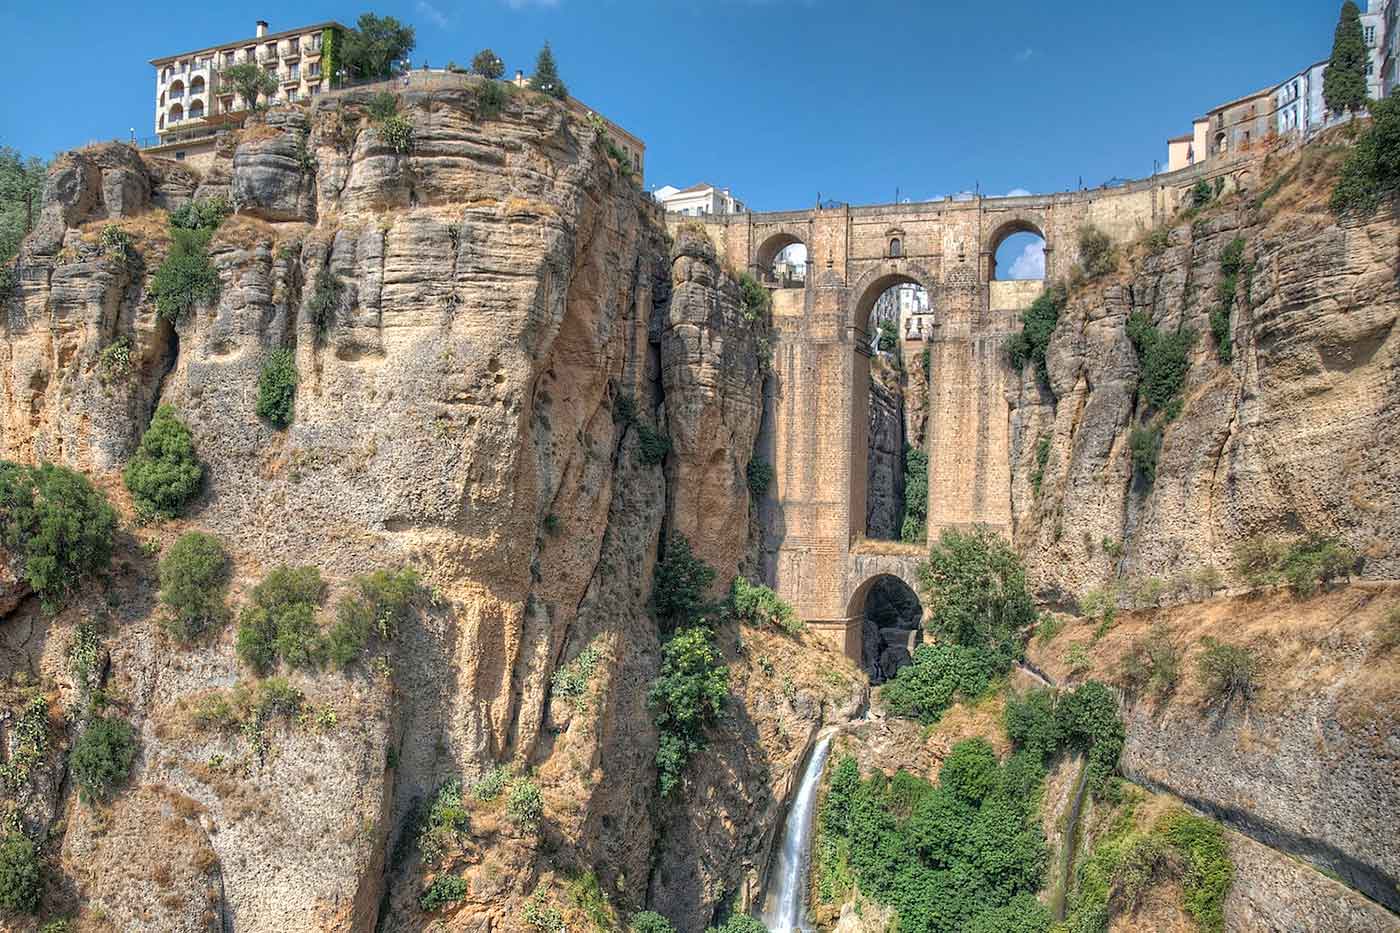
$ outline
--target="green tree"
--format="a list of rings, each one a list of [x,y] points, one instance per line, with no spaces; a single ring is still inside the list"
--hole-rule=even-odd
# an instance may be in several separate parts
[[[170,323],[176,323],[197,304],[214,302],[220,293],[219,277],[208,256],[208,247],[213,231],[207,228],[193,229],[171,227],[172,242],[170,250],[156,272],[151,287],[159,316]]]
[[[663,646],[661,672],[648,693],[648,705],[652,708],[659,735],[656,757],[660,790],[663,796],[671,794],[680,784],[681,774],[690,757],[705,746],[704,728],[718,716],[728,692],[728,670],[714,642],[714,635],[707,627],[696,625],[680,631]]]
[[[139,514],[145,518],[174,518],[198,491],[203,477],[203,468],[196,457],[191,433],[171,405],[161,405],[123,473],[124,483],[133,496]]]
[[[25,158],[18,150],[8,147],[0,147],[0,263],[6,263],[14,257],[24,236],[32,229],[37,218],[47,169],[47,164],[35,157]]]
[[[1337,212],[1371,213],[1384,201],[1400,193],[1400,97],[1393,96],[1373,103],[1371,109],[1372,123],[1358,140],[1347,157],[1332,195],[1331,206]]]
[[[272,570],[253,590],[251,603],[241,611],[236,647],[239,657],[261,675],[265,675],[275,667],[279,658],[296,667],[317,667],[327,651],[315,616],[326,589],[318,569],[311,566],[292,567],[281,566]]]
[[[0,535],[5,545],[21,557],[18,569],[49,611],[59,609],[65,597],[86,575],[107,566],[117,517],[105,498],[82,474],[49,463],[31,467],[0,461]]]
[[[679,534],[673,534],[668,538],[664,553],[654,572],[652,604],[655,615],[663,630],[668,632],[695,620],[705,608],[705,593],[716,577],[714,569],[694,555],[687,540]]]
[[[259,98],[269,98],[276,93],[278,85],[275,77],[256,62],[249,61],[225,67],[219,74],[220,81],[229,85],[235,89],[245,108],[252,110],[259,109]]]
[[[198,531],[185,533],[171,547],[159,564],[160,601],[174,613],[168,627],[179,638],[188,641],[207,629],[224,624],[229,614],[223,593],[229,577],[229,560],[219,540],[211,535]]]
[[[1328,109],[1336,113],[1347,111],[1354,113],[1363,108],[1366,102],[1366,70],[1367,56],[1359,9],[1352,0],[1347,0],[1342,5],[1334,36],[1334,41],[1330,62],[1324,71],[1323,96]]]
[[[1048,371],[1046,363],[1046,352],[1049,342],[1058,322],[1059,315],[1067,299],[1067,293],[1063,286],[1054,285],[1045,289],[1021,316],[1022,330],[1006,339],[1005,345],[1012,367],[1020,372],[1027,363],[1034,363],[1041,380],[1048,383]]]
[[[1034,602],[1026,588],[1025,573],[1019,558],[1006,541],[990,530],[980,527],[966,532],[947,528],[931,549],[928,561],[919,567],[920,582],[931,613],[930,629],[942,638],[962,646],[991,650],[1008,658],[1018,653],[1020,632],[1036,620]]]
[[[533,74],[529,80],[529,88],[544,93],[558,100],[565,100],[568,96],[567,87],[559,76],[555,60],[550,46],[547,41],[539,53]]]
[[[359,16],[356,27],[345,34],[342,61],[347,71],[353,78],[368,79],[391,77],[397,64],[406,58],[415,47],[416,41],[414,28],[403,24],[391,16],[380,17],[369,12]]]
[[[93,718],[75,743],[69,757],[69,766],[82,800],[90,804],[104,798],[115,788],[125,782],[135,757],[136,743],[133,728],[121,718]]]
[[[489,48],[484,48],[474,56],[471,66],[472,73],[481,77],[494,80],[501,78],[504,73],[504,63],[500,57]]]
[[[33,842],[20,832],[11,830],[0,841],[0,907],[7,911],[33,913],[39,906],[43,886],[41,870],[37,849]]]

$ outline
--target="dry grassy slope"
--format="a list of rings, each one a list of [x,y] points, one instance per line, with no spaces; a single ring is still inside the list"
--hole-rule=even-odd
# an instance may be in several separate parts
[[[1342,149],[1316,145],[1261,165],[1255,190],[1227,196],[1193,217],[1178,218],[1167,231],[1167,246],[1154,254],[1147,240],[1121,247],[1118,271],[1075,287],[1046,351],[1052,397],[1029,368],[1011,400],[1015,539],[1043,596],[1064,599],[1119,578],[1175,580],[1208,566],[1225,568],[1238,541],[1259,533],[1287,535],[1309,530],[1339,535],[1366,557],[1365,576],[1381,579],[1399,576],[1400,473],[1390,452],[1400,429],[1395,322],[1400,306],[1395,257],[1400,253],[1400,225],[1390,213],[1340,223],[1325,207]],[[1140,365],[1124,328],[1133,312],[1146,314],[1163,332],[1188,327],[1197,333],[1180,416],[1166,428],[1155,484],[1149,492],[1133,481],[1129,433],[1143,412],[1137,393]],[[1221,252],[1238,237],[1246,242],[1244,258],[1255,265],[1247,299],[1242,296],[1232,318],[1234,361],[1221,363],[1208,321],[1217,306]],[[1052,439],[1039,494],[1030,484],[1040,438]]]
[[[1400,604],[1400,586],[1356,583],[1301,601],[1282,591],[1121,615],[1098,642],[1091,623],[1072,624],[1049,642],[1033,641],[1028,658],[1059,683],[1073,684],[1090,677],[1118,683],[1121,660],[1135,642],[1153,631],[1163,631],[1183,654],[1181,685],[1168,700],[1127,700],[1123,712],[1129,734],[1121,765],[1131,778],[1169,792],[1218,815],[1260,841],[1338,874],[1349,884],[1392,906],[1397,897],[1394,879],[1400,875],[1400,843],[1392,815],[1400,804],[1400,682],[1393,616]],[[1250,648],[1259,659],[1258,690],[1249,703],[1224,706],[1204,695],[1197,667],[1203,637]],[[1071,673],[1071,654],[1083,651],[1090,665]]]
[[[87,471],[132,520],[118,474],[157,401],[174,403],[191,426],[209,483],[185,519],[135,533],[161,546],[196,526],[220,535],[234,559],[233,605],[276,563],[316,563],[336,595],[354,572],[409,563],[421,569],[441,600],[403,632],[387,668],[290,676],[317,710],[334,710],[335,723],[274,725],[261,762],[242,737],[192,730],[188,710],[205,693],[250,679],[235,658],[231,629],[184,650],[160,633],[153,562],[134,538],[124,536],[107,591],[94,587],[52,620],[27,605],[0,627],[0,675],[38,679],[52,699],[56,763],[24,805],[26,820],[64,880],[49,896],[53,909],[78,910],[84,928],[191,930],[234,923],[241,930],[369,930],[390,883],[388,929],[519,929],[523,899],[535,888],[566,903],[563,879],[591,867],[613,901],[636,908],[652,888],[692,931],[760,864],[787,777],[820,722],[848,703],[854,672],[809,644],[761,646],[780,673],[776,680],[751,674],[754,661],[734,655],[736,704],[692,776],[696,806],[656,806],[647,688],[658,667],[657,636],[646,605],[661,527],[681,529],[726,578],[749,547],[743,472],[757,427],[760,380],[754,329],[742,320],[737,287],[708,256],[680,247],[672,256],[639,191],[610,164],[591,127],[537,94],[514,94],[499,119],[480,120],[471,90],[399,96],[416,141],[404,155],[385,147],[365,115],[366,93],[319,100],[312,109],[281,109],[226,145],[205,177],[116,145],[78,151],[56,160],[39,226],[24,248],[25,280],[0,342],[0,445],[10,459],[54,459]],[[416,904],[430,871],[414,861],[383,873],[412,807],[453,775],[473,780],[499,761],[534,771],[546,804],[541,834],[523,832],[484,807],[448,868],[469,878],[471,893],[457,909],[426,918]],[[110,696],[142,742],[130,789],[92,813],[58,793],[66,732],[57,719],[79,705],[66,655],[78,623],[106,619]],[[154,316],[149,281],[168,246],[165,213],[194,196],[229,195],[239,210],[215,235],[210,252],[223,286],[219,300],[171,327]],[[275,433],[253,415],[259,362],[270,346],[293,347],[301,377],[292,427]],[[551,675],[590,644],[601,656],[586,713],[551,700]],[[639,463],[637,429],[613,418],[619,393],[634,395],[639,416],[677,439],[666,470]],[[323,268],[340,276],[345,292],[332,329],[318,340],[304,304]],[[126,267],[98,253],[94,240],[108,222],[129,230],[141,261]],[[136,370],[128,379],[101,379],[99,352],[121,335],[133,342]],[[157,872],[139,846],[176,840],[166,872]],[[685,835],[656,874],[655,840]]]

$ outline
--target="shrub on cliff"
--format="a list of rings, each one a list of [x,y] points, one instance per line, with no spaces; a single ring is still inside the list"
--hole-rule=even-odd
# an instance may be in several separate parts
[[[1008,660],[1020,654],[1023,632],[1035,622],[1036,614],[1033,602],[1026,588],[1024,569],[1017,554],[1001,536],[981,527],[967,532],[947,528],[930,550],[929,559],[918,567],[920,583],[930,614],[929,630],[951,643],[990,651]]]
[[[253,590],[251,603],[241,613],[237,639],[237,653],[242,660],[260,674],[266,674],[275,667],[279,659],[295,667],[315,667],[324,657],[324,647],[315,615],[324,593],[324,585],[318,569],[310,566],[294,567],[283,566],[273,569]]]
[[[1067,298],[1067,291],[1061,285],[1051,285],[1044,290],[1021,315],[1022,330],[1008,337],[1004,345],[1012,367],[1019,372],[1029,363],[1035,363],[1037,373],[1042,381],[1048,383],[1049,377],[1046,362],[1046,352],[1049,342],[1058,322],[1058,318]]]
[[[38,909],[43,889],[42,871],[37,848],[27,837],[17,830],[9,830],[0,841],[0,908],[13,913],[32,913]]]
[[[160,405],[157,410],[136,451],[123,472],[123,482],[134,498],[138,514],[144,519],[175,517],[198,491],[203,477],[203,469],[196,458],[192,436],[171,405]]]
[[[197,531],[184,534],[170,548],[159,564],[160,600],[173,613],[166,623],[167,629],[180,640],[189,641],[204,631],[222,625],[228,618],[225,591],[229,575],[228,557],[218,539],[211,535]]]
[[[344,667],[356,660],[374,636],[387,643],[396,636],[401,626],[410,619],[415,609],[424,602],[426,595],[418,573],[408,567],[397,570],[379,570],[355,578],[352,592],[341,597],[336,608],[337,620],[326,635],[325,652],[336,667]]]
[[[798,634],[804,626],[791,606],[784,601],[770,588],[762,584],[752,584],[742,576],[736,576],[733,581],[731,595],[733,610],[738,618],[753,625],[773,625],[790,634]]]
[[[746,481],[752,495],[758,499],[762,498],[770,486],[774,477],[774,467],[765,460],[755,457],[749,463],[746,468]]]
[[[449,904],[460,901],[465,898],[469,890],[469,885],[465,879],[457,875],[444,874],[435,878],[425,891],[420,900],[420,907],[426,912],[431,912]]]
[[[744,272],[738,278],[742,299],[741,307],[744,320],[749,323],[766,323],[771,319],[772,299],[771,293],[749,273]],[[702,235],[707,235],[701,226]]]
[[[1370,214],[1384,202],[1400,193],[1400,98],[1388,97],[1371,103],[1371,124],[1361,135],[1344,163],[1331,198],[1331,207],[1337,213]]]
[[[1285,581],[1298,596],[1312,595],[1321,585],[1336,579],[1349,577],[1355,571],[1360,559],[1358,554],[1336,537],[1311,532],[1290,542],[1258,535],[1241,542],[1235,549],[1235,573],[1252,587],[1271,586]]]
[[[1146,314],[1136,312],[1128,317],[1126,332],[1138,355],[1141,370],[1140,393],[1154,409],[1172,412],[1172,403],[1181,393],[1190,364],[1189,351],[1195,344],[1196,332],[1188,328],[1164,334],[1154,325]]]
[[[982,648],[941,643],[922,645],[916,648],[911,662],[900,668],[893,678],[880,687],[879,696],[890,715],[916,720],[926,725],[936,723],[957,698],[975,700],[987,691],[992,677],[1004,672],[1009,666],[1004,660]]]
[[[489,48],[484,48],[474,56],[471,65],[471,73],[490,80],[499,79],[504,73],[504,63],[500,57]]]
[[[768,933],[767,928],[758,920],[749,915],[741,913],[733,913],[719,926],[707,928],[706,933]]]
[[[629,924],[629,933],[676,933],[675,928],[663,915],[650,911],[642,911],[633,915]]]
[[[530,89],[540,92],[561,101],[568,99],[567,87],[560,77],[550,44],[546,42],[538,54],[534,72],[528,81]]]
[[[905,451],[904,474],[905,493],[904,502],[904,513],[901,525],[901,541],[908,543],[919,543],[925,541],[927,536],[928,480],[928,455],[923,451],[906,445]]]
[[[307,302],[308,315],[318,338],[321,339],[334,323],[340,307],[344,285],[336,274],[326,265],[319,269],[315,278],[312,293]]]
[[[694,555],[687,540],[679,534],[673,534],[668,537],[663,554],[654,571],[652,598],[652,609],[663,632],[668,632],[696,620],[706,608],[705,593],[716,577],[714,569]]]
[[[104,497],[84,476],[66,468],[49,464],[31,467],[0,460],[0,540],[19,557],[19,565],[13,568],[39,596],[46,611],[57,611],[67,594],[87,575],[105,567],[110,558],[116,515]]]
[[[652,709],[658,734],[656,761],[659,787],[663,796],[669,796],[680,785],[682,773],[691,756],[705,746],[704,729],[718,717],[728,692],[728,670],[714,642],[713,632],[707,627],[696,625],[681,630],[662,646],[661,673],[648,692],[648,705]]]
[[[69,768],[82,800],[90,804],[106,798],[111,791],[125,782],[136,754],[135,734],[130,725],[122,719],[112,717],[92,719],[75,743],[69,757]]]
[[[151,287],[159,316],[172,324],[177,323],[198,303],[209,303],[217,300],[220,290],[219,276],[208,255],[208,247],[212,233],[207,229],[188,229],[177,227],[171,229],[172,240],[170,250],[155,273]]]
[[[269,352],[262,366],[259,378],[259,390],[255,410],[257,415],[279,428],[286,427],[292,420],[293,406],[298,376],[293,353],[290,349],[280,348]]]
[[[542,796],[538,785],[530,778],[521,778],[512,784],[507,800],[507,814],[511,821],[520,826],[533,829],[538,825],[543,816],[544,809]]]
[[[1118,265],[1116,251],[1109,237],[1096,227],[1087,224],[1079,231],[1079,254],[1080,264],[1085,276],[1092,279],[1111,271]]]
[[[1212,637],[1202,639],[1202,650],[1197,662],[1202,687],[1208,700],[1226,703],[1236,697],[1247,703],[1255,692],[1258,661],[1251,649],[1240,646],[1223,643]]]
[[[1168,696],[1174,691],[1180,679],[1181,652],[1171,643],[1167,629],[1158,627],[1154,629],[1149,635],[1135,640],[1121,661],[1119,681],[1128,695],[1135,696],[1150,693],[1159,697]]]
[[[189,201],[169,213],[169,225],[174,229],[215,231],[233,211],[232,205],[222,195],[208,198]]]

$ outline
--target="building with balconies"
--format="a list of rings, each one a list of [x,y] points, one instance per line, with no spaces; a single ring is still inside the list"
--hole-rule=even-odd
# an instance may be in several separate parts
[[[278,81],[270,102],[296,101],[330,89],[336,68],[334,55],[347,28],[333,20],[270,34],[266,21],[257,21],[254,37],[154,59],[150,62],[156,73],[154,130],[160,142],[151,149],[178,159],[200,161],[211,155],[218,130],[240,123],[251,102],[242,100],[232,86],[220,79],[224,69],[237,64],[256,62]]]

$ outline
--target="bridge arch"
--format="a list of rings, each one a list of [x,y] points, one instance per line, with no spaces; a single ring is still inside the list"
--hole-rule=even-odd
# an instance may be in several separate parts
[[[769,273],[779,254],[789,247],[795,245],[807,245],[803,237],[793,230],[787,228],[783,228],[769,233],[765,238],[761,240],[754,254],[753,261],[757,271],[764,274]]]
[[[890,562],[887,567],[866,577],[853,591],[847,606],[847,617],[860,625],[860,656],[851,658],[862,666],[873,683],[881,683],[894,676],[897,671],[911,660],[914,649],[923,642],[924,606],[920,596],[913,561]]]
[[[1003,243],[1010,237],[1016,234],[1031,234],[1040,238],[1048,254],[1051,244],[1045,232],[1046,226],[1044,219],[1037,214],[1018,214],[1004,220],[994,227],[985,242],[982,252],[986,259],[986,281],[991,282],[997,280],[997,254]]]
[[[906,260],[893,258],[865,271],[854,283],[851,290],[853,300],[847,320],[859,335],[868,333],[870,315],[877,301],[889,288],[903,284],[914,284],[924,289],[932,303],[936,293],[935,278],[920,265]]]

